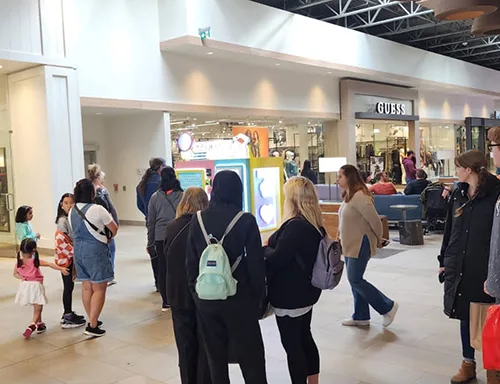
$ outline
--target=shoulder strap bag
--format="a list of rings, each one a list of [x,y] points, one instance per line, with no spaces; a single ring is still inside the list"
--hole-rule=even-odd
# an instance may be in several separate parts
[[[84,221],[88,223],[91,228],[100,235],[104,236],[108,239],[110,239],[113,237],[111,231],[107,232],[104,232],[100,230],[100,229],[87,219],[86,215],[77,207],[77,204],[75,204],[73,208],[74,208],[77,213]]]

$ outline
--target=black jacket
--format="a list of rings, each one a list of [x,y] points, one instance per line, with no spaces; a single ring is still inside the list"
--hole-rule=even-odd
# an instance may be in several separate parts
[[[301,176],[308,178],[312,183],[316,185],[318,182],[316,173],[311,169],[307,169],[309,170],[304,170],[301,172]]]
[[[420,179],[421,180],[416,179],[418,180],[413,181],[407,185],[404,191],[405,196],[406,195],[419,195],[424,191],[427,186],[431,184],[432,183],[428,180]]]
[[[500,193],[500,181],[493,176],[487,178],[486,184],[476,198],[464,206],[468,199],[468,184],[460,182],[452,195],[449,203],[444,237],[441,252],[439,258],[440,266],[445,268],[444,299],[444,313],[453,318],[466,319],[471,302],[482,303],[491,303],[495,300],[484,293],[484,283],[487,278],[490,243],[492,224],[496,201]],[[456,217],[456,209],[463,206],[462,216]]]
[[[255,217],[251,214],[245,213],[227,236],[223,245],[232,266],[240,254],[245,256],[232,275],[238,282],[236,295],[224,301],[229,303],[250,297],[254,300],[256,311],[265,297],[265,263],[261,237]],[[196,300],[195,286],[199,273],[199,263],[201,256],[207,245],[196,216],[194,214],[189,232],[187,260],[186,264],[189,287]],[[229,224],[239,211],[235,206],[229,205],[212,205],[201,214],[208,234],[220,240]]]
[[[167,293],[168,303],[175,309],[195,309],[193,298],[188,286],[186,267],[187,245],[190,223],[191,225],[192,215],[185,215],[168,223],[166,229],[166,236],[164,249],[167,265],[167,273],[166,277],[167,283]]]
[[[316,228],[304,219],[300,218],[294,218],[286,222],[271,236],[265,249],[265,254],[268,271],[268,294],[271,305],[276,308],[285,309],[296,309],[314,305],[320,297],[321,290],[312,286],[311,281],[312,270],[315,262],[322,237]]]

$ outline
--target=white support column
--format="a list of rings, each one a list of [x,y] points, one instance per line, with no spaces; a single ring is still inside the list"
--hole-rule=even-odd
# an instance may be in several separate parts
[[[302,169],[305,159],[306,161],[309,157],[309,149],[308,151],[309,143],[308,126],[306,125],[299,125],[298,130],[299,128],[299,151],[298,151],[300,161],[299,168]]]
[[[57,67],[39,67],[10,75],[8,80],[12,139],[14,190],[15,206],[28,205],[34,206],[33,228],[42,235],[39,245],[43,248],[53,248],[54,216],[61,195],[72,191],[77,180],[83,177],[84,160],[80,105],[76,70]]]
[[[163,115],[163,123],[164,131],[165,143],[166,161],[167,165],[172,166],[173,166],[172,147],[171,127],[170,123],[171,121],[169,112],[164,112]]]

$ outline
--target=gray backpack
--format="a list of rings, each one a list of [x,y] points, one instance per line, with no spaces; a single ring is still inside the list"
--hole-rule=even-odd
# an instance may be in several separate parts
[[[313,268],[311,282],[314,287],[324,290],[332,290],[340,283],[344,268],[344,262],[341,258],[342,250],[339,242],[331,239],[326,235],[321,239],[315,263]]]

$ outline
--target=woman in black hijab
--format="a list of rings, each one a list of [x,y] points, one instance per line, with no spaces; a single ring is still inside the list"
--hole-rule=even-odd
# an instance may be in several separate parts
[[[263,342],[259,324],[260,304],[265,294],[265,264],[260,233],[254,216],[249,213],[244,213],[230,232],[226,236],[223,245],[232,266],[240,256],[244,256],[233,272],[233,277],[238,281],[236,294],[224,300],[203,300],[198,298],[195,289],[201,255],[207,246],[207,242],[203,234],[197,216],[193,218],[188,236],[187,271],[188,283],[193,294],[199,317],[201,335],[206,349],[212,382],[219,384],[230,384],[228,368],[230,340],[232,347],[231,351],[240,365],[246,384],[266,384],[265,358]],[[221,239],[229,224],[242,211],[243,201],[243,187],[239,177],[234,171],[221,171],[214,177],[212,194],[209,208],[202,213],[202,220],[208,234],[217,239]]]

